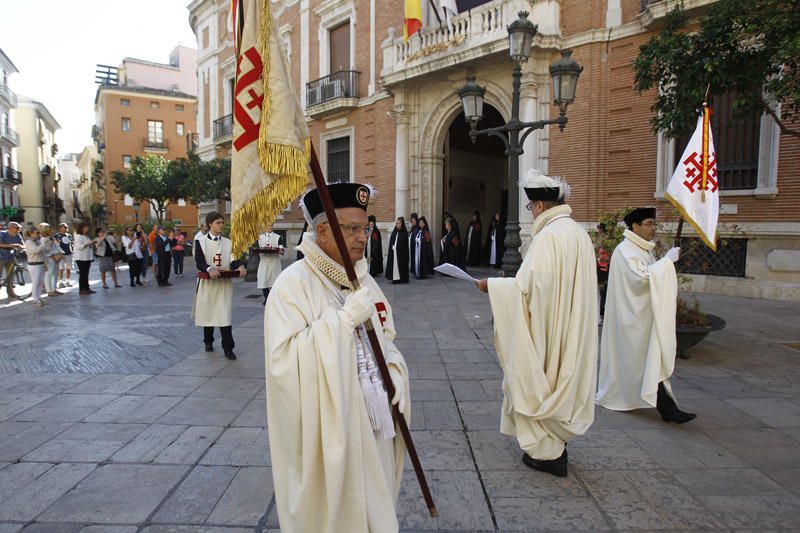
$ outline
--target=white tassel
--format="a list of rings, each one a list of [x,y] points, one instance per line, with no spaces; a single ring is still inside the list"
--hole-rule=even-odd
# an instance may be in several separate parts
[[[368,415],[376,438],[384,440],[394,438],[395,434],[394,426],[385,391],[381,383],[371,383],[366,388],[362,388],[365,398],[365,403]]]

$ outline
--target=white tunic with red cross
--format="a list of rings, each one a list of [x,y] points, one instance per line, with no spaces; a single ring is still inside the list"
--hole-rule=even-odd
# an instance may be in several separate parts
[[[192,313],[196,326],[217,326],[222,327],[232,325],[233,301],[233,278],[219,279],[198,279],[198,283]],[[216,240],[205,237],[195,240],[201,247],[207,264],[221,270],[229,270],[231,262],[231,241],[223,236]]]

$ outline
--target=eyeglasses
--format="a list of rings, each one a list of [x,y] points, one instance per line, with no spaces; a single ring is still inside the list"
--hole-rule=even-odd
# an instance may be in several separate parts
[[[345,233],[354,236],[361,234],[365,234],[369,232],[371,228],[368,226],[363,226],[356,224],[338,224],[344,234]],[[330,224],[327,221],[326,224]]]
[[[640,224],[643,226],[656,226],[657,223],[654,221],[647,221],[649,222],[644,222]]]
[[[528,211],[532,211],[533,210],[533,206],[532,202],[529,202],[525,207]]]

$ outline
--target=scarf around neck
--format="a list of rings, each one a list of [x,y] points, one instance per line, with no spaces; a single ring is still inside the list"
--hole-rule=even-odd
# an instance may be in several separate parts
[[[532,236],[536,235],[548,224],[558,218],[570,217],[572,210],[569,205],[564,204],[562,205],[558,205],[545,211],[535,218],[532,230]]]
[[[656,246],[655,242],[645,240],[633,232],[633,231],[625,229],[623,236],[642,249],[648,252],[652,252]]]

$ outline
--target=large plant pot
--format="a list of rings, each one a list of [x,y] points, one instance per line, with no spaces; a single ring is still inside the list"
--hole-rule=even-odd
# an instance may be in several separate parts
[[[678,357],[682,359],[689,359],[690,356],[685,352],[687,350],[700,342],[711,332],[720,330],[725,327],[726,322],[721,318],[711,314],[706,314],[712,323],[706,326],[684,325],[677,325],[676,329]]]

